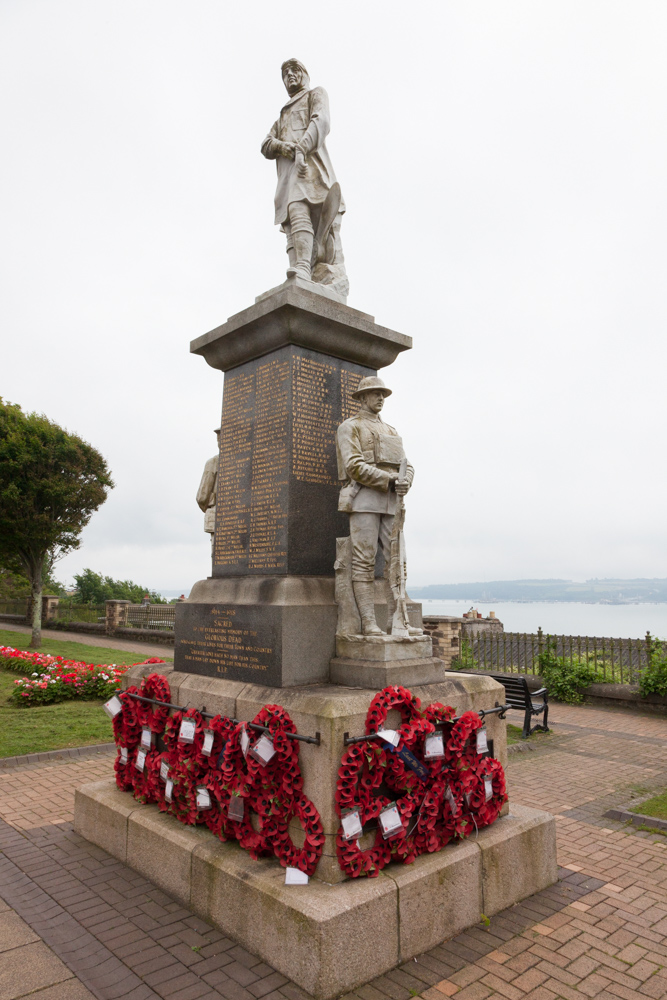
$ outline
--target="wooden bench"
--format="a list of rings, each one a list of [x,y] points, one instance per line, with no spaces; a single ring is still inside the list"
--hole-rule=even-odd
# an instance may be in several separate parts
[[[548,696],[546,687],[530,693],[525,676],[515,677],[502,674],[489,674],[492,678],[502,684],[505,689],[505,701],[510,707],[524,712],[524,721],[522,738],[526,739],[533,733],[537,731],[549,732],[548,723]],[[539,716],[543,714],[542,724],[536,724],[531,729],[531,721],[533,716]],[[542,697],[542,702],[536,704],[532,699]]]

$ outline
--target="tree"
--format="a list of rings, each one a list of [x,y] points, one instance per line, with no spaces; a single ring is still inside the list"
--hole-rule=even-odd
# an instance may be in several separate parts
[[[0,601],[18,601],[29,597],[31,590],[30,582],[24,574],[19,572],[13,572],[0,565]],[[46,593],[63,597],[67,595],[64,585],[53,577],[49,571],[43,575],[43,588]]]
[[[76,583],[76,598],[85,603],[100,604],[110,599],[128,600],[138,605],[147,594],[150,598],[152,603],[168,603],[157,593],[128,580],[115,580],[108,576],[103,576],[86,567],[82,573],[73,575]]]
[[[41,614],[43,578],[49,575],[56,560],[80,546],[79,534],[114,486],[105,459],[96,449],[76,435],[69,433],[46,417],[35,413],[24,414],[18,405],[5,402],[0,397],[0,563],[8,570],[23,574],[30,581],[32,605],[32,636],[30,646],[37,649],[41,644]]]

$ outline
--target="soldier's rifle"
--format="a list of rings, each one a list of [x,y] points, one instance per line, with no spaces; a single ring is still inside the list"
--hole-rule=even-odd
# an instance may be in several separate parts
[[[389,579],[395,603],[395,609],[391,626],[391,634],[398,637],[409,637],[409,625],[407,609],[406,580],[406,566],[404,532],[405,510],[404,498],[401,494],[397,494],[397,502],[390,542],[390,556]],[[407,459],[403,458],[399,467],[399,481],[405,481],[407,474]]]

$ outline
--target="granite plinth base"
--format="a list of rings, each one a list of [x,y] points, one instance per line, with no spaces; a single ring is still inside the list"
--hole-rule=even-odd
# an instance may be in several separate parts
[[[411,866],[391,864],[374,879],[357,879],[330,886],[314,877],[307,886],[285,886],[283,869],[272,859],[253,860],[235,843],[222,843],[206,828],[184,826],[152,805],[139,805],[130,794],[119,791],[112,779],[84,786],[76,791],[75,831],[153,882],[185,906],[281,972],[319,1000],[337,997],[479,923],[483,914],[489,917],[557,881],[555,822],[550,814],[518,805],[475,839],[449,845],[439,853],[420,856]]]
[[[347,877],[339,866],[334,845],[340,822],[335,810],[334,796],[344,745],[344,734],[363,735],[369,706],[379,687],[342,686],[325,684],[280,688],[160,669],[169,681],[172,702],[179,705],[199,708],[206,706],[207,711],[251,722],[266,704],[278,704],[286,709],[300,734],[312,736],[320,733],[320,746],[299,743],[299,758],[305,793],[318,810],[326,840],[315,875],[324,882],[333,883],[344,881]],[[469,709],[489,709],[504,698],[504,688],[491,678],[482,675],[446,674],[441,682],[422,685],[412,684],[409,689],[421,699],[422,706],[437,702],[453,706],[457,715]],[[496,758],[506,767],[506,724],[495,715],[486,718],[486,728]],[[152,665],[137,665],[124,674],[123,685],[139,684],[142,676],[153,671]],[[401,718],[398,711],[392,709],[387,716],[387,728],[397,728]],[[303,831],[295,820],[291,833],[297,846],[303,845]],[[394,679],[403,683],[401,676]]]
[[[336,657],[331,660],[329,675],[331,683],[352,687],[381,689],[390,685],[400,685],[410,688],[415,685],[427,685],[445,680],[446,674],[444,661],[432,656],[401,659],[396,661],[382,661],[344,657]]]

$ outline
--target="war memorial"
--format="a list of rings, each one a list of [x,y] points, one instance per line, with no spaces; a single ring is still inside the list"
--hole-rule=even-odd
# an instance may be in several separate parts
[[[115,779],[84,786],[77,792],[75,826],[79,833],[123,861],[321,1000],[337,997],[556,881],[555,821],[548,813],[514,805],[505,784],[506,744],[502,686],[488,677],[451,671],[421,628],[421,607],[408,599],[403,525],[419,473],[409,462],[409,444],[393,426],[391,366],[412,346],[412,338],[377,325],[372,316],[349,307],[341,235],[345,204],[325,145],[330,125],[326,91],[310,84],[304,64],[291,59],[281,68],[288,99],[260,149],[277,167],[275,221],[286,235],[288,278],[214,330],[192,341],[191,351],[224,376],[218,465],[209,462],[198,498],[212,541],[212,570],[177,608],[174,669],[156,677],[150,664],[132,668],[112,709],[118,749]]]

